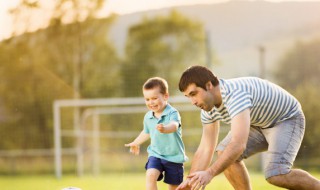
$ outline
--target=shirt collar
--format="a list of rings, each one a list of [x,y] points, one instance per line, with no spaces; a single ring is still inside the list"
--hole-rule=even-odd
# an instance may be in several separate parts
[[[225,82],[223,79],[219,79],[219,85],[220,91],[222,98],[222,102],[220,106],[218,107],[213,106],[213,108],[209,111],[207,112],[210,114],[214,114],[212,113],[216,111],[214,110],[218,110],[218,111],[222,109],[223,109],[224,105],[224,104],[223,100],[226,93],[225,90],[224,86]]]
[[[171,106],[168,102],[167,104],[161,115],[161,117],[162,117],[169,114],[170,112]],[[153,111],[149,111],[147,114],[148,118],[154,118],[154,114]]]
[[[223,98],[225,96],[226,92],[224,85],[225,85],[225,80],[223,79],[219,79],[219,84],[220,92]]]

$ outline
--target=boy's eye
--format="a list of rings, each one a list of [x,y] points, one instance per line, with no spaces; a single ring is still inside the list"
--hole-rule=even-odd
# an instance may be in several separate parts
[[[145,101],[156,100],[158,99],[156,98],[151,98],[149,99],[145,99]]]

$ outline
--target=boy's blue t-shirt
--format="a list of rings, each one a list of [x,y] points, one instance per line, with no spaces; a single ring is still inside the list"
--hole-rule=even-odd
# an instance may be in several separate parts
[[[144,132],[150,135],[151,142],[147,149],[149,156],[153,156],[159,158],[164,159],[168,161],[178,163],[182,163],[186,161],[187,157],[185,154],[185,148],[182,139],[181,118],[178,111],[169,104],[168,103],[162,114],[160,118],[157,118],[154,116],[152,111],[148,111],[145,115],[144,120]],[[161,123],[164,125],[166,125],[172,121],[175,121],[179,123],[179,126],[176,132],[165,134],[160,132],[156,129],[156,125]]]

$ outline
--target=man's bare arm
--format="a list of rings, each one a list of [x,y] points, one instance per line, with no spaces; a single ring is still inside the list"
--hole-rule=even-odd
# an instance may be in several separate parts
[[[214,154],[215,146],[216,148],[219,132],[219,120],[215,122],[210,124],[203,124],[203,130],[201,140],[198,148],[193,158],[190,171],[189,173],[193,173],[193,172],[207,169],[211,162],[212,158]]]
[[[243,152],[245,150],[249,134],[250,128],[250,111],[251,110],[247,109],[245,110],[234,117],[231,122],[231,133],[232,137],[230,142],[227,146],[226,148],[216,161],[212,165],[208,170],[213,177],[221,173],[222,172],[238,159]]]

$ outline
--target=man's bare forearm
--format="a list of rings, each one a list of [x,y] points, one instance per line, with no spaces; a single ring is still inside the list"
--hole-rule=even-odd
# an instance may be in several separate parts
[[[221,173],[237,160],[244,150],[245,148],[240,144],[234,143],[230,143],[223,152],[213,164],[207,169],[213,177],[216,176]]]
[[[213,157],[213,149],[207,149],[205,150],[197,150],[192,161],[190,172],[191,173],[195,172],[196,171],[206,170],[209,166]]]

